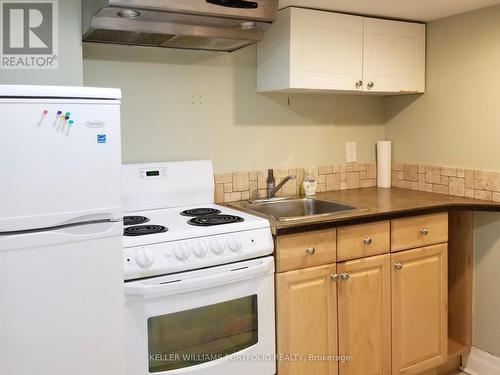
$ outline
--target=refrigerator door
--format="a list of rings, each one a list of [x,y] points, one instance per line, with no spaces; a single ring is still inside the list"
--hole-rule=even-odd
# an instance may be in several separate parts
[[[75,223],[102,220],[119,220],[121,215],[121,181],[120,100],[107,99],[2,98],[0,89],[0,175],[2,179],[0,186],[0,233],[45,228]]]
[[[74,226],[51,231],[37,232],[0,237],[0,375],[25,375],[40,374],[63,375],[99,375],[124,374],[124,317],[122,247],[122,224],[109,222]]]

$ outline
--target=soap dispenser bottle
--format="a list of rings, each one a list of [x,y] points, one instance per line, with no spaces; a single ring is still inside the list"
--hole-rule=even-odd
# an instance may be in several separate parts
[[[303,191],[305,196],[315,196],[317,188],[317,182],[312,170],[311,169],[307,169],[305,175],[303,183]]]
[[[273,169],[268,169],[268,174],[266,182],[267,194],[267,198],[272,198],[272,193],[275,187],[275,181]]]

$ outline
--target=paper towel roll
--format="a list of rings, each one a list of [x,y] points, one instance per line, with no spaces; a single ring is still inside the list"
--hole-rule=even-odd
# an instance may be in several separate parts
[[[392,141],[377,141],[377,186],[381,188],[391,188],[391,180],[392,158]]]

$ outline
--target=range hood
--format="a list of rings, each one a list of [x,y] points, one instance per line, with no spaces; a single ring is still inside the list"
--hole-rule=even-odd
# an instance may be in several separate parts
[[[261,40],[276,17],[278,9],[278,0],[82,0],[83,18],[83,41],[92,42],[204,50],[230,52]]]

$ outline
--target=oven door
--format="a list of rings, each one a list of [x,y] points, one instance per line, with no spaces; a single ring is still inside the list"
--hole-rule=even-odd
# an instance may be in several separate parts
[[[270,257],[222,266],[125,283],[126,303],[128,375],[158,374],[163,375],[183,374],[208,375],[275,375],[275,325],[274,302],[274,261]]]

